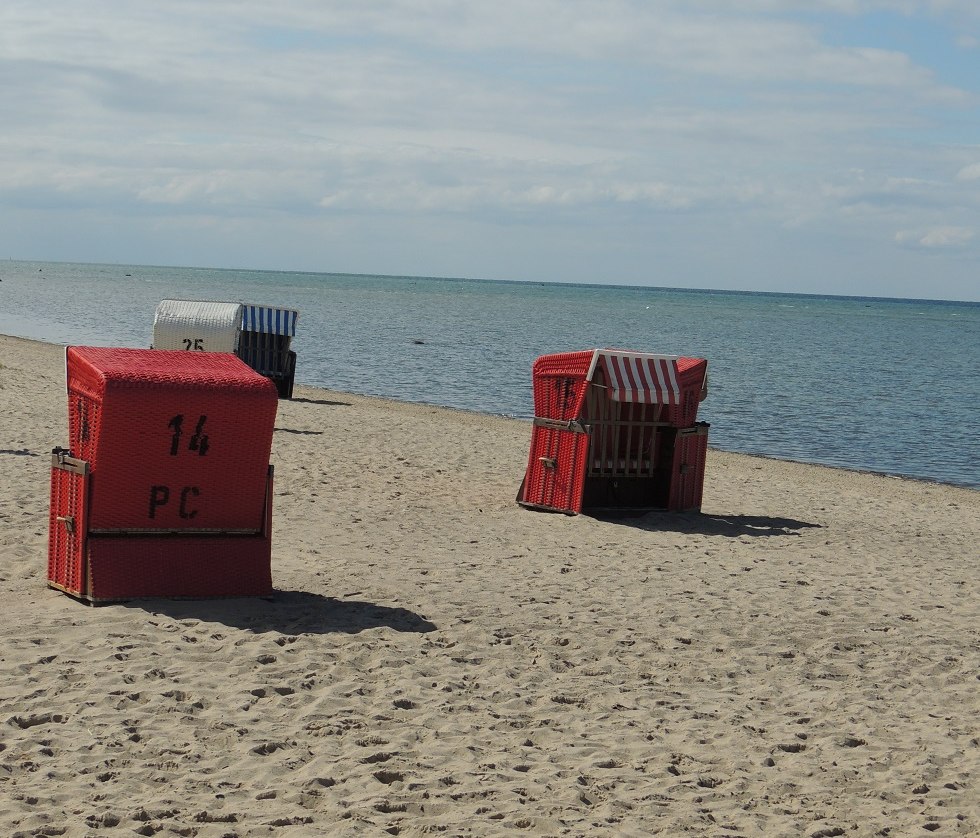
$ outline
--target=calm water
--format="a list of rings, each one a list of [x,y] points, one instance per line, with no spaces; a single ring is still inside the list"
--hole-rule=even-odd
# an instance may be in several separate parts
[[[526,418],[532,416],[531,363],[540,354],[607,346],[709,358],[710,393],[698,416],[711,424],[710,445],[722,449],[980,487],[980,304],[662,289],[252,271],[14,262],[0,262],[0,332],[65,344],[149,346],[155,307],[162,298],[229,300],[299,308],[297,381],[343,391]]]

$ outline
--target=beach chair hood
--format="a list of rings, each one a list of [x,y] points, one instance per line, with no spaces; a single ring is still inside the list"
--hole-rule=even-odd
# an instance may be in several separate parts
[[[242,305],[238,303],[207,301],[175,300],[168,299],[160,302],[155,312],[152,344],[155,349],[176,350],[191,350],[235,353],[238,347],[242,318]]]
[[[291,337],[295,337],[297,323],[299,312],[292,309],[259,305],[243,304],[241,330]]]

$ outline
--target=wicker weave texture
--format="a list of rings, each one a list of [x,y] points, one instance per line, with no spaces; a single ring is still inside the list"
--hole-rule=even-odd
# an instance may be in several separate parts
[[[587,385],[586,377],[594,354],[592,350],[577,352],[552,354],[539,357],[532,366],[533,391],[536,416],[560,420],[574,419],[578,416],[582,406]]]
[[[693,426],[697,420],[698,407],[705,391],[707,376],[707,359],[681,357],[676,360],[678,382],[680,387],[680,400],[678,404],[667,406],[664,413],[665,419],[678,428],[685,428]]]
[[[673,456],[670,486],[667,508],[672,511],[700,511],[702,502],[709,424],[699,423],[692,428],[678,430],[676,438]]]
[[[92,533],[88,530],[85,511],[91,491],[91,475],[71,472],[54,465],[52,469],[48,581],[50,585],[80,598],[100,602],[147,597],[198,597],[263,596],[271,594],[272,473],[270,468],[265,496],[266,500],[261,531],[253,535],[147,534],[134,535],[124,532]]]
[[[169,300],[159,302],[154,316],[152,345],[155,349],[172,350],[189,350],[211,352],[237,352],[242,321],[243,307],[240,303],[209,301]]]
[[[532,430],[531,446],[522,500],[525,504],[551,510],[577,514],[581,512],[586,463],[590,440],[587,434],[536,426]]]
[[[259,530],[262,525],[267,476],[278,397],[274,384],[231,354],[149,350],[70,347],[67,352],[70,454],[89,463],[92,481],[89,508],[89,527],[94,530],[132,529],[147,530]]]
[[[48,581],[61,588],[74,593],[81,593],[84,577],[83,556],[83,543],[86,526],[85,511],[86,476],[52,467],[50,483],[49,543],[48,552]]]

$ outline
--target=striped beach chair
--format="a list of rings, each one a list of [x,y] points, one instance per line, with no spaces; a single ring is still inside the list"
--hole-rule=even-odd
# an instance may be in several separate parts
[[[251,304],[242,304],[241,327],[238,355],[255,370],[273,381],[281,398],[291,398],[295,376],[296,354],[291,348],[291,340],[295,335],[299,312],[293,309]]]
[[[275,385],[280,398],[292,398],[297,354],[291,349],[291,341],[295,334],[299,312],[293,309],[271,306],[230,302],[167,299],[159,302],[154,316],[152,348],[164,350],[183,350],[232,353],[237,355],[255,371],[271,379]]]
[[[526,507],[576,514],[586,510],[662,509],[681,511],[700,509],[709,424],[697,421],[698,404],[707,394],[707,360],[613,349],[597,349],[540,356],[532,368],[535,410],[529,461],[517,502]]]

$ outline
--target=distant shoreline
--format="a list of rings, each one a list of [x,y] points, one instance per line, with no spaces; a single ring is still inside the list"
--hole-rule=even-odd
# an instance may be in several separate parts
[[[430,276],[422,275],[357,273],[339,271],[286,270],[274,268],[236,267],[218,266],[146,265],[123,263],[45,261],[24,259],[9,259],[11,263],[25,265],[81,265],[125,269],[169,269],[189,271],[256,273],[304,276],[317,276],[355,278],[377,278],[401,280],[430,280],[452,282],[550,286],[561,288],[610,289],[641,291],[665,291],[681,293],[720,295],[748,295],[813,299],[924,304],[945,304],[969,306],[980,306],[980,299],[974,301],[953,299],[852,295],[769,290],[701,288],[693,287],[607,283],[564,282],[550,280],[518,279],[506,279],[483,277]]]

